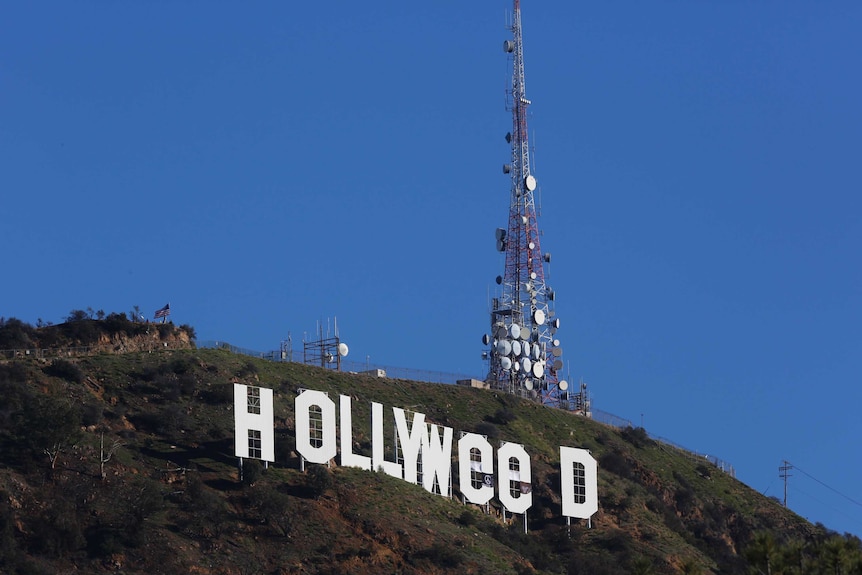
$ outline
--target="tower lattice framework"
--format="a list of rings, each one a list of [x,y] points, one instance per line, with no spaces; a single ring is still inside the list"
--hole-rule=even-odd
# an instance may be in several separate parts
[[[512,114],[512,131],[506,134],[506,140],[511,146],[511,161],[504,166],[504,172],[511,177],[510,205],[507,226],[496,230],[497,249],[505,254],[504,274],[497,277],[498,290],[491,307],[491,331],[482,341],[491,348],[486,355],[489,362],[487,381],[492,387],[558,407],[570,408],[568,382],[559,378],[562,368],[562,349],[556,333],[561,324],[553,309],[554,293],[547,283],[546,265],[551,261],[550,253],[542,253],[540,245],[540,235],[534,194],[537,190],[537,181],[531,171],[531,152],[528,141],[527,119],[530,102],[526,96],[520,5],[520,0],[515,0],[511,27],[512,39],[504,42],[504,50],[512,61],[511,91],[507,90],[507,106]]]

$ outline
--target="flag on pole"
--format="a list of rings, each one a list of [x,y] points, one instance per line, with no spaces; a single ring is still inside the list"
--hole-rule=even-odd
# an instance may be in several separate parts
[[[171,312],[169,303],[162,308],[155,311],[154,319],[165,318],[170,315]]]

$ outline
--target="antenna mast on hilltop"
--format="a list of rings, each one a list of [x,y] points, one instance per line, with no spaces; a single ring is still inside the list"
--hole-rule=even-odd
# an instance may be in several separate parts
[[[512,131],[506,134],[506,140],[511,146],[511,162],[504,165],[503,172],[511,177],[510,207],[507,227],[496,229],[497,249],[505,254],[504,274],[495,279],[501,287],[492,301],[491,318],[491,333],[484,336],[483,342],[491,348],[485,355],[490,365],[486,381],[494,388],[537,400],[544,404],[569,409],[568,382],[558,379],[558,373],[562,368],[562,349],[555,333],[561,324],[552,307],[556,294],[547,284],[545,266],[551,262],[550,253],[542,253],[534,196],[538,180],[531,174],[526,111],[531,103],[526,97],[520,6],[520,0],[515,0],[511,28],[513,39],[504,41],[503,50],[510,56],[513,67],[511,91],[507,90],[507,106],[512,112],[513,124]]]

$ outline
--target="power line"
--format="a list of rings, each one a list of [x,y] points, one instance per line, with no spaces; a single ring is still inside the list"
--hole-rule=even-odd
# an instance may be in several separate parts
[[[766,496],[767,493],[774,483],[774,480],[773,480],[762,493],[762,495]]]
[[[830,490],[851,502],[856,505],[862,507],[862,503],[848,496],[811,475],[804,470],[797,466],[792,467],[801,472],[808,477],[813,480]],[[785,461],[786,465],[790,462]]]
[[[857,525],[862,525],[859,521],[859,518],[848,514],[843,511],[824,502],[818,499],[812,495],[803,490],[796,487],[796,491],[806,496],[817,503],[826,508],[852,521]]]

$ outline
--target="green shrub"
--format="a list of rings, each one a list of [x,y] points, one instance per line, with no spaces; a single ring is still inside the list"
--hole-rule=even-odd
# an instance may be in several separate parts
[[[75,364],[63,359],[55,359],[52,363],[43,370],[46,374],[61,378],[72,383],[82,383],[84,379],[84,372]]]
[[[84,426],[90,426],[97,425],[102,421],[103,415],[103,408],[102,404],[95,401],[86,402],[81,410],[81,424]]]
[[[489,439],[494,439],[499,438],[500,432],[496,425],[487,421],[483,421],[478,423],[475,428],[477,433],[481,435],[485,435]]]
[[[97,525],[88,529],[85,534],[87,551],[90,557],[98,558],[103,557],[107,557],[111,555],[122,551],[124,547],[124,537],[121,529],[108,525]]]
[[[601,468],[617,475],[623,478],[632,478],[634,470],[631,463],[620,453],[616,451],[612,451],[604,453],[599,459],[599,464]]]
[[[263,476],[264,468],[258,459],[244,459],[242,463],[242,481],[244,485],[252,486]]]
[[[57,558],[64,557],[84,547],[86,543],[73,502],[66,498],[59,498],[48,501],[48,504],[34,520],[33,524],[34,532],[39,534],[34,540],[35,550],[48,556]]]
[[[327,490],[333,486],[333,478],[328,468],[323,465],[314,465],[307,471],[307,485],[314,497],[320,497]]]
[[[174,332],[174,325],[171,323],[160,323],[156,324],[160,339],[164,340],[170,337]]]
[[[20,421],[15,430],[18,435],[21,447],[29,450],[35,455],[43,455],[47,450],[60,451],[76,442],[80,435],[81,415],[78,407],[65,400],[46,395],[40,395],[29,398],[20,414]],[[50,425],[45,424],[50,421]]]
[[[9,502],[10,500],[9,494],[0,488],[0,566],[13,558],[17,552],[17,542],[15,538],[16,528],[15,514]]]
[[[256,364],[250,361],[246,361],[245,363],[238,373],[238,377],[243,377],[250,376],[254,375],[258,373],[258,368]]]
[[[440,542],[435,542],[431,547],[418,553],[417,557],[429,560],[433,564],[439,567],[449,569],[457,567],[465,561],[465,557],[463,553],[452,545]]]
[[[293,527],[293,513],[289,496],[271,487],[261,486],[250,491],[249,497],[251,506],[256,510],[258,519],[261,523],[273,525],[277,529],[279,534],[288,537]]]
[[[220,384],[212,384],[210,385],[200,393],[200,399],[210,405],[233,405],[234,397],[234,389],[233,384],[227,383],[222,383]]]
[[[677,508],[682,515],[687,515],[696,507],[697,499],[694,492],[688,487],[681,486],[674,494],[674,500]]]
[[[186,332],[190,340],[194,342],[197,338],[195,328],[188,324],[183,324],[179,326],[179,330]]]
[[[630,426],[621,431],[622,438],[637,448],[641,448],[654,443],[649,437],[644,428],[642,427],[633,428]]]
[[[82,310],[72,310],[69,314],[65,319],[65,322],[76,322],[85,320],[90,319],[89,315],[86,311]]]
[[[196,379],[192,373],[187,373],[182,375],[178,379],[178,384],[180,393],[184,396],[188,397],[193,395],[195,391],[197,384]]]
[[[36,336],[36,331],[32,326],[22,321],[15,318],[4,319],[0,317],[0,349],[20,349],[32,347],[33,342]]]
[[[190,427],[191,421],[185,410],[182,406],[175,404],[169,404],[154,412],[145,412],[138,415],[133,418],[134,423],[152,432],[158,433],[166,436],[172,440],[175,439],[179,432]]]
[[[66,337],[70,341],[72,345],[79,345],[86,346],[96,342],[101,332],[99,324],[96,320],[90,319],[86,312],[79,310],[75,310],[66,318],[66,322],[62,324],[58,327]]]
[[[517,419],[517,415],[513,412],[507,408],[499,408],[493,416],[489,416],[485,418],[488,422],[500,425],[506,425],[511,422]]]
[[[476,517],[474,512],[468,509],[464,509],[459,516],[458,520],[461,525],[466,526],[470,526],[476,523]]]
[[[184,356],[174,358],[169,364],[168,370],[177,375],[185,374],[194,370],[194,359]]]

